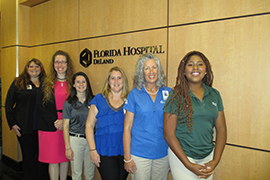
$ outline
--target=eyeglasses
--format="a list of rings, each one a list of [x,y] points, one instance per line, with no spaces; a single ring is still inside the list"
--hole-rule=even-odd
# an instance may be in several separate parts
[[[59,64],[64,65],[68,62],[65,61],[55,61],[54,64],[59,65]]]

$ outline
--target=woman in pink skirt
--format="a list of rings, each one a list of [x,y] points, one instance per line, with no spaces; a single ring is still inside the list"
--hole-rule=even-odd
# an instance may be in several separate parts
[[[60,175],[60,180],[66,180],[68,172],[69,160],[65,155],[65,146],[63,136],[62,127],[63,129],[62,120],[62,108],[65,101],[68,96],[73,74],[73,68],[70,57],[66,52],[59,50],[53,55],[51,65],[51,71],[47,77],[42,82],[40,90],[38,93],[37,102],[40,115],[40,119],[38,127],[39,131],[39,162],[49,163],[49,174],[51,180],[58,180]]]

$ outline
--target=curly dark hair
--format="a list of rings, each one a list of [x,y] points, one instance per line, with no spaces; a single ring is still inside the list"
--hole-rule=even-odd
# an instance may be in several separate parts
[[[178,123],[186,123],[187,127],[190,132],[192,131],[193,121],[194,117],[193,116],[193,110],[191,100],[189,87],[188,82],[188,80],[184,73],[187,62],[189,61],[192,56],[198,56],[202,59],[206,66],[206,74],[203,79],[202,82],[206,85],[212,87],[213,79],[214,78],[210,63],[206,56],[202,53],[198,51],[192,51],[188,53],[187,53],[180,62],[178,69],[178,74],[176,80],[176,84],[173,88],[172,93],[172,98],[165,104],[165,108],[171,102],[170,113],[175,114],[178,109],[177,113],[180,118],[180,122]],[[174,112],[173,110],[173,106],[175,100],[177,103],[177,108]]]

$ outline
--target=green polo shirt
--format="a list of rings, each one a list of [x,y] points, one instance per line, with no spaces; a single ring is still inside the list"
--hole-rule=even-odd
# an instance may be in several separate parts
[[[192,105],[194,113],[193,128],[192,132],[189,132],[185,123],[179,124],[180,120],[179,116],[176,130],[175,134],[180,144],[184,151],[187,156],[196,159],[201,159],[205,157],[211,153],[214,147],[213,141],[213,137],[215,122],[218,116],[219,112],[224,109],[222,101],[220,94],[217,90],[202,83],[205,90],[202,102],[191,92],[190,93]],[[178,115],[179,110],[175,111],[177,108],[177,103],[174,99],[173,110],[173,114]],[[164,108],[164,112],[170,113],[171,102]],[[172,90],[167,100],[167,101],[172,98]]]

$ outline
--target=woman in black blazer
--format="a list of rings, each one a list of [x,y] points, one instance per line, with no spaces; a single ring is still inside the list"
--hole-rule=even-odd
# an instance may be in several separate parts
[[[48,168],[44,165],[38,162],[38,134],[37,127],[39,119],[39,115],[37,109],[36,103],[36,99],[37,91],[39,87],[41,79],[45,77],[46,75],[44,68],[40,60],[34,58],[27,62],[23,72],[14,80],[9,89],[7,95],[6,99],[5,106],[7,121],[9,126],[16,134],[21,147],[23,157],[23,161],[24,179],[30,180],[34,180],[41,179],[40,177],[45,178],[44,174],[40,174],[43,172],[47,173],[47,169],[45,171],[41,171],[41,168]]]

